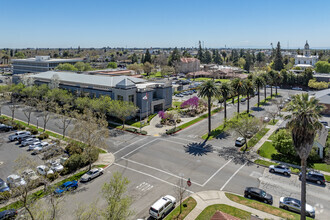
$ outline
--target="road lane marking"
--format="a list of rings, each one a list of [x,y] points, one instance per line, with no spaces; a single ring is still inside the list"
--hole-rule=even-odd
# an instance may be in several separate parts
[[[162,182],[175,187],[180,189],[181,187],[172,183],[171,183],[167,181],[154,176],[147,173],[145,173],[141,171],[135,170],[135,169],[124,166],[117,163],[112,163],[115,165],[129,170],[145,175],[155,179]],[[186,191],[190,193],[194,193],[193,191],[186,189]]]
[[[145,146],[157,140],[158,139],[153,139],[155,140],[152,140],[146,143],[135,149],[123,156],[121,157],[125,157],[136,151]]]
[[[144,138],[139,140],[138,140],[130,144],[125,147],[120,149],[113,153],[114,155],[123,150],[131,146],[132,145],[133,145],[140,141],[147,139],[147,137]]]
[[[182,179],[186,181],[189,180],[181,177],[182,176],[176,175],[171,173],[157,168],[141,163],[128,159],[122,157],[122,159],[132,163],[138,164],[138,165],[146,167],[150,169],[156,170],[157,171],[162,172],[166,174],[174,177],[179,179],[183,178]],[[197,185],[202,187],[204,185],[191,181],[193,183]]]
[[[220,191],[222,191],[225,187],[237,173],[248,163],[248,161],[246,162],[237,170],[236,171],[226,182],[221,188]]]
[[[184,143],[171,140],[163,138],[158,138],[161,140],[171,142],[177,144],[187,145],[190,143]],[[194,144],[196,141],[195,142],[192,140],[185,139],[176,137],[171,137],[174,138],[175,138],[187,141],[191,143],[193,142]],[[210,144],[212,148],[218,149],[219,150],[224,148],[222,147],[221,147]],[[192,147],[195,148],[199,148],[197,147]]]
[[[227,163],[220,167],[206,182],[203,182],[205,183],[201,186],[203,187],[218,173],[228,164],[233,160],[231,158]]]
[[[136,186],[136,190],[137,189],[143,192],[146,191],[147,191],[153,188],[153,185],[150,184],[146,182],[141,183],[140,185]]]

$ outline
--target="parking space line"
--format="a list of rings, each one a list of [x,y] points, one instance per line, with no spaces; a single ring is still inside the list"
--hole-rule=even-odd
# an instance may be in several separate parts
[[[138,165],[146,167],[150,169],[153,169],[157,171],[162,172],[168,175],[181,179],[181,178],[186,181],[189,180],[184,178],[183,178],[179,176],[163,170],[147,165],[141,163],[128,159],[122,157],[122,159],[132,163],[138,164]],[[192,181],[192,183],[196,184],[197,185],[202,187],[203,185],[200,184]]]
[[[157,180],[168,184],[177,188],[181,188],[180,186],[176,185],[165,180],[159,178],[147,173],[145,173],[141,171],[135,170],[135,169],[124,166],[117,163],[112,163],[115,165],[129,170],[145,175],[153,178]],[[187,189],[185,190],[190,193],[194,193],[194,192]]]
[[[207,179],[205,183],[204,181],[204,184],[201,186],[203,187],[218,173],[228,164],[233,160],[231,158],[230,160],[218,169],[208,180]]]
[[[246,165],[248,161],[246,162],[238,169],[236,171],[226,182],[220,189],[221,192],[225,187],[237,173]]]
[[[140,141],[147,139],[147,137],[144,138],[139,140],[138,140],[130,144],[125,147],[120,149],[113,153],[114,154],[116,154],[121,151],[131,146],[132,145],[133,145]]]

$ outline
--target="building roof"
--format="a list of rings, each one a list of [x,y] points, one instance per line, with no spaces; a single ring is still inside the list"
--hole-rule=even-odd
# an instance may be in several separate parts
[[[319,99],[320,104],[330,104],[330,89],[327,89],[323,90],[316,92],[314,96],[315,96],[316,99]]]
[[[135,84],[142,83],[146,82],[146,80],[138,78],[126,76],[112,76],[114,77],[105,76],[93,75],[79,74],[71,72],[49,71],[45,72],[43,72],[38,74],[32,75],[30,76],[34,78],[42,80],[50,81],[53,76],[56,75],[59,77],[60,82],[65,82],[73,84],[80,84],[100,86],[111,87],[122,87],[120,88],[126,87],[124,88],[135,86]]]
[[[21,62],[25,61],[32,62],[39,62],[54,63],[58,63],[73,62],[77,62],[85,60],[83,58],[79,58],[63,59],[52,59],[48,56],[36,56],[35,58],[17,59],[12,59],[13,62]]]
[[[182,61],[180,62],[187,63],[198,61],[198,59],[196,58],[184,58],[184,57],[180,59]]]

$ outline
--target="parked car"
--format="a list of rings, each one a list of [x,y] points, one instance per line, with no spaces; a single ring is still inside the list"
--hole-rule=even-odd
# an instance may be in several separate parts
[[[33,150],[38,147],[43,147],[48,146],[48,142],[34,142],[33,144],[29,145],[29,149],[27,150],[31,150],[29,151]]]
[[[325,185],[325,179],[323,174],[315,171],[309,171],[306,175],[306,179],[307,181],[317,183],[319,185]],[[299,180],[301,180],[302,173],[300,171],[299,176]]]
[[[10,189],[5,181],[0,178],[0,192],[10,191]]]
[[[50,174],[54,174],[53,170],[51,170],[48,166],[42,165],[41,165],[37,167],[37,171],[40,175],[45,176]]]
[[[299,213],[301,212],[301,202],[300,200],[289,197],[282,197],[280,198],[279,207],[281,208],[292,211]],[[311,205],[307,204],[306,205],[306,215],[311,216],[309,217],[314,218],[315,216],[315,210]]]
[[[26,181],[21,177],[19,175],[13,174],[11,176],[10,174],[7,178],[7,182],[10,188],[13,188],[26,185]]]
[[[298,87],[293,87],[292,90],[297,90],[302,91],[302,88]]]
[[[268,117],[264,117],[263,119],[263,123],[264,122],[266,123],[270,121],[270,118]]]
[[[64,169],[63,164],[62,166],[59,162],[53,161],[51,162],[50,163],[50,169],[51,169],[56,172],[60,172]]]
[[[20,134],[17,140],[19,141],[17,142],[21,144],[22,142],[23,141],[29,138],[35,138],[35,136],[33,136],[30,134],[22,134],[21,136]]]
[[[41,144],[41,145],[34,148],[32,153],[30,154],[34,155],[38,154],[47,150],[56,145],[54,144],[48,145],[48,143],[46,142],[47,144]],[[42,143],[44,143],[43,141]]]
[[[283,103],[282,105],[281,103],[279,106],[279,109],[283,109],[284,107]]]
[[[246,142],[246,141],[244,137],[238,137],[235,142],[235,146],[243,146]]]
[[[174,96],[179,97],[184,97],[184,94],[183,96],[180,92],[180,94],[177,94]]]
[[[271,86],[270,85],[266,85],[266,88],[271,88]]]
[[[291,169],[284,165],[270,165],[269,168],[269,172],[274,173],[274,172],[283,174],[287,176],[291,174]]]
[[[18,138],[24,134],[32,135],[31,134],[29,131],[20,131],[16,132],[16,133],[11,135],[8,137],[9,141],[14,141],[18,140]]]
[[[21,145],[23,146],[27,146],[32,144],[36,142],[37,142],[41,141],[37,138],[29,138],[25,139],[24,141],[22,141]]]
[[[3,132],[7,132],[13,130],[13,128],[14,127],[10,126],[4,124],[0,124],[0,131]]]
[[[246,187],[245,191],[244,192],[244,196],[250,199],[255,199],[263,202],[267,204],[271,204],[273,203],[273,199],[272,195],[271,195],[260,189],[255,187]]]
[[[15,218],[18,213],[16,209],[9,209],[7,210],[1,211],[0,214],[0,220],[4,220],[15,219]]]
[[[241,101],[241,102],[245,102],[247,99],[246,98],[242,98]]]
[[[95,168],[93,169],[92,169],[83,175],[80,180],[81,182],[85,182],[90,181],[95,178],[103,174],[103,169],[101,168]]]
[[[54,194],[60,195],[61,194],[67,191],[69,191],[74,190],[78,188],[78,183],[75,179],[74,181],[68,181],[64,183],[59,187],[55,189]]]
[[[22,177],[27,180],[32,181],[36,181],[41,178],[31,169],[28,169],[22,172]]]
[[[326,129],[329,129],[330,127],[328,126],[328,122],[326,121],[320,121],[321,125],[322,123]]]
[[[167,195],[158,200],[150,207],[149,212],[150,216],[151,216],[156,219],[164,219],[165,215],[173,208],[174,208],[176,203],[176,199],[173,196]]]

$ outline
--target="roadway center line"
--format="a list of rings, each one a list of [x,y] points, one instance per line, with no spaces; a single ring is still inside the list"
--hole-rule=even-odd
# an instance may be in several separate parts
[[[128,161],[132,163],[138,164],[138,165],[146,167],[152,169],[156,170],[160,172],[162,172],[168,175],[181,179],[181,178],[180,176],[176,175],[171,173],[157,168],[147,165],[141,163],[128,159],[122,157],[121,159]],[[192,181],[191,182],[197,185],[202,187],[203,185],[200,184]],[[184,180],[186,181],[189,179],[182,178]]]
[[[208,179],[202,186],[203,187],[218,173],[219,172],[228,164],[233,160],[231,158],[229,161],[222,166]]]
[[[237,170],[236,171],[226,182],[221,188],[220,191],[222,191],[225,187],[237,173],[246,165],[248,161],[246,162]]]
[[[146,136],[145,138],[138,140],[130,144],[125,147],[120,149],[113,153],[114,154],[116,154],[121,151],[125,149],[138,142],[144,140],[148,138]]]
[[[134,152],[147,145],[157,140],[158,139],[154,139],[146,143],[135,149],[123,156],[122,157],[122,158],[127,156]]]
[[[168,184],[177,188],[182,188],[179,186],[174,184],[159,178],[154,176],[147,173],[145,173],[141,171],[136,170],[125,166],[115,163],[113,163],[113,164],[123,168],[128,169],[135,172],[148,176],[160,181]],[[187,189],[185,190],[190,193],[194,193],[194,192]]]

